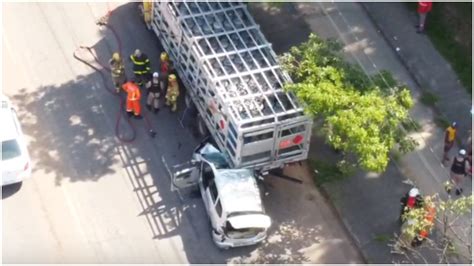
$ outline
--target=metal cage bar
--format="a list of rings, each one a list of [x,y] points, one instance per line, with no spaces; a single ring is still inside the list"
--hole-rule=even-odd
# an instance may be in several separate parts
[[[199,87],[205,88],[204,80],[207,80],[207,86],[213,86],[214,96],[217,102],[229,110],[229,117],[235,120],[234,125],[256,121],[298,112],[302,110],[291,94],[283,90],[284,82],[292,82],[279,65],[271,44],[266,39],[243,2],[234,3],[228,2],[224,3],[212,2],[183,1],[183,2],[173,0],[169,3],[163,4],[179,24],[183,44],[175,47],[173,53],[186,54],[186,56],[181,56],[187,66],[182,68],[187,73],[186,78],[198,87],[196,91],[203,92]],[[192,64],[191,55],[196,63]],[[206,93],[203,97],[211,97]]]

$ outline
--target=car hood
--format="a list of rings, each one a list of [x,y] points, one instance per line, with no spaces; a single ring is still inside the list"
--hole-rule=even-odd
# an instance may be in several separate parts
[[[227,219],[233,228],[237,229],[250,228],[265,228],[265,229],[269,228],[271,224],[271,220],[269,216],[262,214],[246,214],[244,215],[240,215],[232,217],[231,217]]]

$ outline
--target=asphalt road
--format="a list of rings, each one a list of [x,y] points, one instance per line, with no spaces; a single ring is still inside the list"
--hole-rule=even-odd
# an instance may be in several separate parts
[[[2,249],[3,263],[227,263],[231,262],[314,263],[340,263],[361,262],[360,258],[334,214],[309,179],[302,185],[272,178],[266,181],[265,205],[273,221],[268,241],[258,246],[221,251],[214,246],[210,237],[209,224],[201,200],[193,194],[186,194],[183,201],[170,191],[170,181],[160,160],[163,155],[171,165],[188,160],[198,140],[189,128],[182,128],[179,122],[180,114],[174,114],[165,109],[156,115],[147,113],[157,134],[155,139],[150,138],[143,121],[132,120],[138,138],[131,144],[122,143],[113,135],[119,107],[119,99],[106,91],[98,74],[72,58],[73,51],[80,45],[92,46],[102,62],[106,62],[117,45],[111,33],[96,26],[95,21],[112,9],[110,24],[114,26],[121,38],[124,55],[128,55],[138,47],[148,54],[155,70],[161,50],[156,37],[144,27],[135,4],[79,3],[8,3],[3,5],[2,43],[3,47],[3,91],[17,106],[20,122],[27,137],[33,170],[32,178],[21,185],[2,188],[3,224]],[[121,133],[130,135],[130,128],[124,123],[119,123]],[[292,169],[294,176],[310,176],[297,167]],[[127,71],[131,69],[128,62]]]

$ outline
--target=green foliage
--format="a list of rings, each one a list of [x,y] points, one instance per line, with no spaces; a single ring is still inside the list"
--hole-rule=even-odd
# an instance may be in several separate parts
[[[430,231],[434,226],[434,224],[430,222],[425,218],[427,211],[425,208],[415,208],[405,213],[402,218],[405,222],[401,229],[401,235],[408,240],[412,240],[416,236],[423,230]],[[425,206],[434,206],[436,210],[436,206],[431,196],[424,198],[424,202]],[[407,244],[409,243],[407,240]]]
[[[411,143],[406,137],[404,131],[399,130],[400,123],[408,118],[408,111],[413,105],[413,100],[407,88],[398,85],[388,72],[384,71],[374,76],[369,77],[360,68],[344,61],[340,53],[342,46],[338,43],[332,40],[325,41],[311,33],[308,41],[297,47],[292,47],[289,53],[284,54],[281,59],[282,66],[292,77],[295,83],[285,85],[286,89],[295,93],[304,105],[306,113],[317,118],[322,118],[324,122],[322,128],[327,142],[334,148],[342,151],[346,154],[352,154],[356,155],[358,165],[366,170],[380,172],[385,170],[389,160],[389,152],[397,143],[401,143],[404,148],[411,147],[405,143]]]
[[[344,179],[348,175],[337,165],[328,163],[324,161],[318,160],[314,160],[310,159],[310,164],[312,168],[315,172],[313,173],[315,182],[317,186],[320,186],[325,183]]]
[[[444,130],[445,129],[450,125],[450,122],[446,119],[443,117],[438,116],[434,118],[434,121],[436,125],[440,128]]]
[[[405,154],[410,152],[414,150],[418,145],[419,143],[412,138],[410,137],[403,137],[405,138],[397,139],[399,146],[398,145],[398,150],[401,154]]]
[[[408,132],[419,132],[421,128],[421,126],[418,122],[414,120],[410,117],[407,118],[407,119],[401,122],[402,127]]]
[[[400,243],[403,246],[408,247],[412,239],[419,234],[420,231],[425,230],[429,231],[435,227],[441,229],[442,238],[438,238],[437,243],[431,238],[432,246],[439,250],[446,250],[451,254],[459,254],[456,249],[451,233],[455,231],[456,221],[461,217],[472,212],[472,195],[455,199],[449,198],[445,200],[440,199],[439,195],[425,197],[424,202],[425,206],[433,206],[436,211],[435,214],[434,224],[429,222],[426,218],[427,210],[426,208],[420,208],[412,209],[403,216],[403,220],[406,221],[401,228]],[[447,261],[447,254],[441,253],[439,255],[441,259],[440,262]],[[468,234],[472,233],[472,229],[469,227],[464,229],[468,230],[461,233],[462,234]],[[470,243],[464,243],[468,251],[471,254]],[[444,184],[446,188],[448,188],[453,185],[448,182]]]
[[[393,88],[397,86],[398,84],[396,80],[393,77],[391,73],[385,70],[382,70],[381,72],[373,76],[372,79],[375,85],[383,90],[385,90]]]
[[[435,105],[438,101],[438,97],[435,95],[429,92],[425,91],[426,92],[423,92],[420,98],[421,103],[422,103],[427,106],[432,107],[436,106]]]
[[[374,238],[375,241],[382,243],[384,243],[388,242],[391,238],[389,235],[381,234],[377,235]]]

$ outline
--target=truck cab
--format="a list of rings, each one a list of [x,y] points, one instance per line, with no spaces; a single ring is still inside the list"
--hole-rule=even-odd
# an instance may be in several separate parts
[[[187,186],[197,185],[204,203],[212,228],[212,236],[213,240],[218,247],[225,249],[233,247],[246,246],[257,244],[265,239],[267,235],[267,230],[271,224],[271,219],[266,214],[262,203],[261,194],[257,184],[255,175],[253,170],[247,169],[230,169],[224,154],[211,144],[204,141],[195,151],[191,165],[193,166],[171,173],[172,183],[178,188],[183,188]]]

